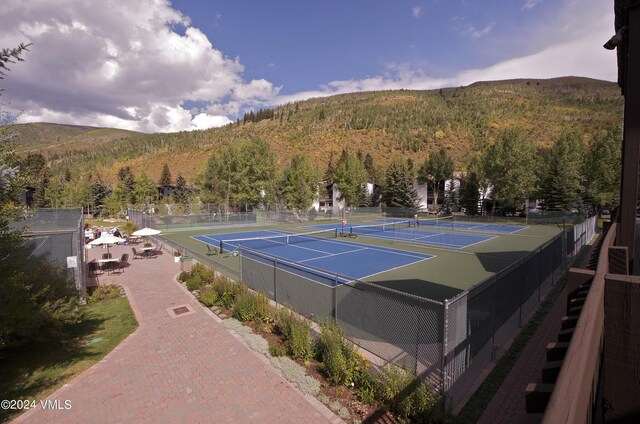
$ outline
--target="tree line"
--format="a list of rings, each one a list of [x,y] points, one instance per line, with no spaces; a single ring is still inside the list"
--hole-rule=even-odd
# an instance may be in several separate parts
[[[191,202],[213,203],[238,210],[266,207],[295,210],[308,210],[315,200],[324,197],[326,187],[336,186],[347,207],[385,206],[419,209],[420,199],[416,191],[416,183],[426,184],[433,195],[433,204],[452,210],[464,209],[468,213],[516,214],[522,212],[527,199],[539,199],[543,211],[567,211],[616,206],[619,194],[620,162],[620,133],[618,129],[600,131],[586,143],[577,132],[565,132],[547,148],[536,148],[524,129],[513,127],[500,132],[495,141],[477,153],[471,153],[467,163],[455,164],[447,149],[443,147],[433,152],[420,164],[414,164],[410,158],[397,155],[385,169],[376,165],[371,154],[343,149],[337,160],[330,154],[325,165],[314,163],[310,158],[297,153],[281,170],[276,170],[277,156],[268,143],[261,139],[244,139],[229,145],[222,145],[209,158],[204,168],[190,186],[182,175],[177,176],[174,184],[169,167],[165,162],[159,181],[153,181],[143,170],[136,176],[128,165],[119,169],[116,183],[112,188],[94,174],[72,176],[68,171],[53,179],[44,157],[38,153],[31,153],[17,161],[24,182],[35,186],[34,205],[38,207],[63,207],[82,206],[89,209],[102,208],[109,214],[125,213],[128,206],[161,203],[187,204]],[[442,194],[442,182],[454,179],[454,173],[460,182],[459,191],[450,183]],[[157,189],[169,186],[171,194],[166,197]]]

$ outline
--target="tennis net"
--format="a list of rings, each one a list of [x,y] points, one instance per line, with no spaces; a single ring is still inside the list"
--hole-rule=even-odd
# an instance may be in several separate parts
[[[324,239],[337,238],[337,229],[328,229],[304,233],[294,233],[271,236],[248,238],[220,240],[220,254],[226,250],[234,250],[245,247],[257,250],[261,250],[275,247],[285,245],[316,241]]]
[[[409,227],[410,223],[409,219],[404,221],[398,221],[387,223],[371,225],[351,226],[350,231],[351,234],[362,235],[383,232],[391,231],[395,231],[399,229],[403,229]]]
[[[425,219],[419,219],[417,222],[417,226],[422,227],[433,227],[453,229],[454,227],[454,223],[453,216],[444,217]]]

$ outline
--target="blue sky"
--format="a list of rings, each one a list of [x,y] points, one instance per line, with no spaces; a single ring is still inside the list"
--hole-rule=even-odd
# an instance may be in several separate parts
[[[518,54],[535,52],[535,43],[527,43],[527,34],[537,29],[558,10],[547,2],[528,9],[523,9],[524,1],[444,1],[418,2],[328,0],[330,1],[215,2],[174,1],[173,6],[190,17],[193,25],[207,32],[216,47],[232,57],[240,56],[247,78],[265,78],[283,87],[283,94],[290,94],[336,80],[361,79],[385,72],[391,64],[409,64],[429,72],[433,77],[446,77],[468,68],[485,67]]]
[[[572,74],[613,81],[616,77],[615,54],[601,47],[613,33],[613,2],[598,0],[435,0],[413,1],[354,0],[296,1],[168,0],[55,0],[6,0],[1,12],[0,47],[12,47],[23,41],[33,43],[23,63],[15,64],[7,78],[1,81],[2,100],[11,113],[20,113],[18,122],[50,122],[117,127],[149,132],[189,130],[224,125],[248,111],[308,98],[349,92],[394,89],[427,89],[465,85],[478,81],[517,78],[547,78]]]

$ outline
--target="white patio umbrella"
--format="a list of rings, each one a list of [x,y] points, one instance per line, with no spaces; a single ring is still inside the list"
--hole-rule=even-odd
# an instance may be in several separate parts
[[[118,237],[112,235],[112,234],[104,232],[106,233],[102,233],[100,237],[96,239],[91,241],[89,244],[93,246],[106,245],[109,253],[109,246],[115,244],[120,243],[124,243],[125,239]]]
[[[144,228],[136,231],[132,233],[132,236],[152,236],[160,234],[162,232],[159,230],[154,229],[146,227]]]
[[[161,233],[161,231],[154,229],[146,227],[132,233],[131,235],[133,236],[140,237],[140,236],[145,238],[147,241],[147,237],[157,235]]]

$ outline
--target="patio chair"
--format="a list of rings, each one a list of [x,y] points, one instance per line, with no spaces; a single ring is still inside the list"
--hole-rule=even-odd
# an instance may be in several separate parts
[[[103,272],[99,265],[99,263],[94,260],[88,263],[89,267],[89,275],[92,276],[96,276],[100,274]]]
[[[112,258],[112,254],[110,253],[103,253],[102,255],[102,259],[110,259]]]
[[[132,247],[133,257],[134,261],[137,258],[142,259],[146,258],[145,257],[143,253],[137,251],[135,247]]]
[[[129,255],[130,254],[124,253],[121,257],[119,262],[117,263],[118,269],[119,271],[124,272],[124,268],[125,264],[128,265],[128,261]]]
[[[154,251],[157,254],[162,254],[163,252],[163,243],[161,243],[159,247]]]

